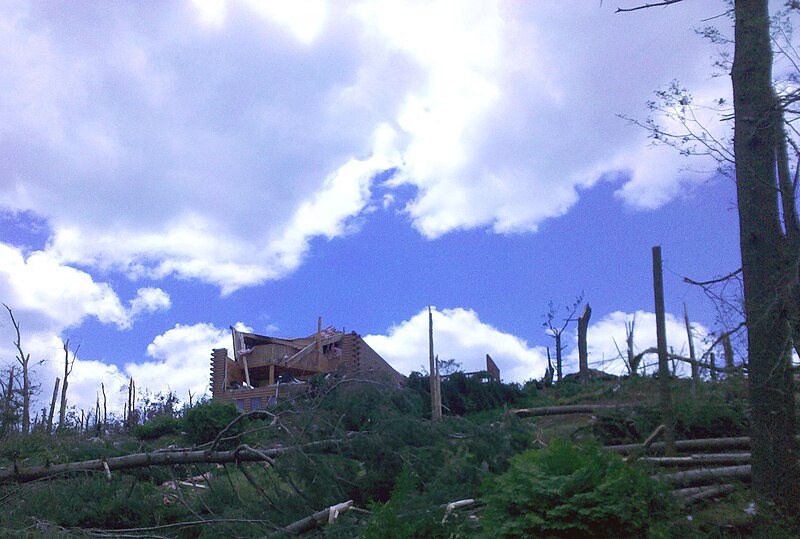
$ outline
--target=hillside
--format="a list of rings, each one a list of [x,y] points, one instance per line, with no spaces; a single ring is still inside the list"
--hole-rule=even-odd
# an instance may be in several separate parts
[[[210,537],[227,536],[256,537],[306,532],[336,537],[411,537],[524,536],[533,528],[553,537],[594,536],[617,525],[641,537],[748,537],[753,519],[747,511],[751,499],[744,474],[724,481],[731,486],[704,500],[671,495],[669,491],[684,486],[647,477],[664,471],[664,463],[647,457],[659,454],[656,443],[634,463],[625,463],[615,451],[600,449],[600,445],[641,444],[661,423],[655,403],[657,381],[650,378],[562,381],[549,388],[479,382],[457,373],[443,382],[444,421],[431,423],[426,377],[412,376],[406,389],[388,389],[377,384],[319,379],[311,393],[272,409],[241,415],[231,406],[205,402],[177,414],[164,413],[128,432],[113,424],[101,435],[65,431],[54,436],[10,434],[0,441],[0,526],[9,533],[39,537],[108,536]],[[734,376],[726,380],[692,385],[691,380],[673,380],[678,440],[747,436],[746,397],[742,380]],[[514,409],[601,404],[594,412],[519,418]],[[58,465],[95,460],[67,471]],[[667,465],[677,470],[693,464],[676,461]],[[747,460],[738,448],[736,460]]]

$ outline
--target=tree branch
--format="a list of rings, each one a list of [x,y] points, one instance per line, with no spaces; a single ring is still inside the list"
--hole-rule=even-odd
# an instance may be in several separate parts
[[[645,4],[638,6],[630,8],[624,8],[618,7],[615,13],[626,12],[631,12],[649,8],[669,6],[669,5],[681,2],[682,0],[665,0],[655,3],[649,4]]]

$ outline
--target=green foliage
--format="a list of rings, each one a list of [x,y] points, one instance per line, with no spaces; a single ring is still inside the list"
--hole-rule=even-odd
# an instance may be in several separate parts
[[[179,513],[173,508],[167,508],[163,503],[163,495],[150,483],[138,481],[124,474],[113,474],[111,481],[101,474],[72,477],[67,480],[56,480],[26,484],[21,491],[7,501],[4,508],[6,516],[0,519],[0,526],[6,529],[20,529],[29,517],[66,528],[80,527],[117,528],[153,525],[161,523]]]
[[[492,380],[484,381],[478,376],[468,375],[462,372],[454,372],[441,379],[442,403],[445,410],[454,415],[462,415],[475,413],[517,403],[523,395],[522,389],[516,384],[507,384]],[[424,399],[426,412],[430,415],[430,377],[413,371],[408,379],[407,387],[417,392]]]
[[[644,473],[594,444],[579,446],[556,440],[547,449],[529,450],[512,458],[507,472],[487,480],[484,486],[484,499],[486,506],[482,516],[482,525],[487,535],[503,537],[551,537],[556,538],[587,537],[645,537],[650,526],[666,516],[671,501],[667,491]]]
[[[688,439],[745,436],[749,433],[748,407],[744,386],[739,380],[732,380],[716,383],[709,382],[692,387],[690,380],[673,380],[673,407],[676,421],[675,432],[676,439]],[[609,412],[599,416],[592,429],[595,434],[604,444],[631,443],[642,441],[662,422],[661,412],[656,404],[639,406],[632,409]],[[642,386],[648,383],[656,383],[651,379],[640,379],[635,382]]]
[[[133,435],[142,440],[152,440],[168,434],[173,434],[181,432],[184,422],[182,419],[172,417],[168,415],[160,415],[147,422],[137,426],[133,430]]]
[[[384,504],[374,502],[369,505],[372,515],[364,527],[361,537],[365,539],[382,539],[415,537],[415,526],[416,522],[404,517],[402,513],[407,500],[416,489],[416,480],[407,466],[401,472],[398,477],[389,500]]]
[[[221,431],[230,425],[241,414],[234,404],[215,401],[206,401],[186,410],[184,417],[184,429],[189,440],[195,444],[201,444],[213,441]],[[242,419],[235,423],[226,433],[226,437],[235,436],[243,432],[246,422]]]

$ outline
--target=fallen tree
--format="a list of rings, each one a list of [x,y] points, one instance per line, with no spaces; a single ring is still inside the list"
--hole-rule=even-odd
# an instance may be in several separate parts
[[[311,530],[322,525],[332,523],[341,514],[354,509],[353,504],[353,499],[348,501],[331,506],[297,521],[285,527],[280,532],[291,535],[297,535]]]
[[[731,437],[729,438],[710,438],[704,439],[682,440],[676,441],[676,448],[680,450],[738,449],[750,449],[750,437]],[[605,449],[616,452],[626,454],[641,448],[643,444],[623,444],[617,445],[605,446]],[[663,450],[664,446],[664,442],[656,442],[651,445],[651,449],[658,449]],[[800,441],[800,434],[796,437]]]
[[[740,466],[734,466],[683,471],[667,474],[660,474],[653,476],[654,479],[677,486],[691,486],[707,484],[722,479],[749,479],[751,476],[751,465],[742,465]]]
[[[0,482],[14,481],[22,483],[58,475],[76,472],[89,472],[96,471],[110,474],[110,471],[162,465],[193,464],[204,463],[213,464],[217,463],[221,464],[235,462],[251,462],[260,461],[271,462],[274,457],[287,452],[307,448],[311,446],[330,445],[336,443],[332,440],[296,447],[286,447],[266,449],[257,449],[243,444],[234,450],[222,451],[192,450],[158,451],[147,453],[140,453],[123,456],[59,464],[49,464],[25,467],[15,462],[13,468],[0,468]]]
[[[680,499],[685,505],[689,505],[695,502],[712,497],[714,497],[733,492],[735,488],[733,484],[725,483],[725,484],[694,487],[685,488],[672,491],[672,494]]]
[[[520,418],[539,416],[563,415],[574,414],[593,414],[618,410],[635,406],[634,404],[603,405],[597,404],[582,404],[580,405],[569,405],[529,408],[512,410],[511,413]]]
[[[751,453],[717,453],[713,454],[697,454],[681,457],[641,457],[638,461],[661,466],[706,466],[711,464],[718,465],[736,465],[750,462],[751,458]]]

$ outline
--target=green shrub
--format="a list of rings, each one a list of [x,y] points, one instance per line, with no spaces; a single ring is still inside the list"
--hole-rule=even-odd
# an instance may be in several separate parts
[[[672,381],[672,396],[675,419],[675,439],[689,439],[745,436],[749,434],[748,407],[744,385],[736,380],[724,381],[718,383],[708,382],[698,384],[693,387],[691,380],[677,379]],[[663,421],[660,409],[656,403],[602,413],[591,428],[594,435],[605,444],[617,444],[641,442],[657,428]],[[640,378],[632,382],[641,385],[649,383],[654,386],[655,380]]]
[[[78,527],[119,528],[156,525],[182,512],[180,507],[166,507],[163,503],[163,493],[150,483],[137,481],[129,476],[115,473],[110,480],[101,474],[74,477],[26,485],[25,489],[9,499],[5,508],[7,520],[4,524],[11,528],[21,527],[26,521],[26,517],[31,517],[60,526],[69,528]]]
[[[523,396],[522,390],[518,384],[508,384],[492,380],[485,381],[478,377],[458,371],[450,374],[443,378],[441,382],[442,404],[445,410],[454,415],[464,415],[516,404]],[[407,387],[415,391],[425,399],[425,412],[430,415],[430,377],[413,371],[407,379]]]
[[[641,471],[623,462],[619,456],[604,451],[600,446],[593,444],[578,446],[555,439],[547,449],[529,450],[512,458],[508,471],[501,475],[490,477],[484,484],[484,499],[486,506],[481,522],[488,535],[495,537],[552,537],[556,538],[587,537],[644,537],[651,525],[666,517],[671,503],[670,495],[664,488]]]
[[[212,401],[206,401],[186,410],[184,418],[184,426],[186,434],[190,441],[195,444],[201,444],[213,441],[221,431],[227,427],[241,414],[234,404]],[[245,429],[245,420],[240,420],[226,432],[226,438],[240,434]]]
[[[133,430],[133,435],[142,440],[149,440],[156,439],[162,436],[181,432],[183,425],[183,420],[166,415],[161,415],[141,425],[136,426]]]

